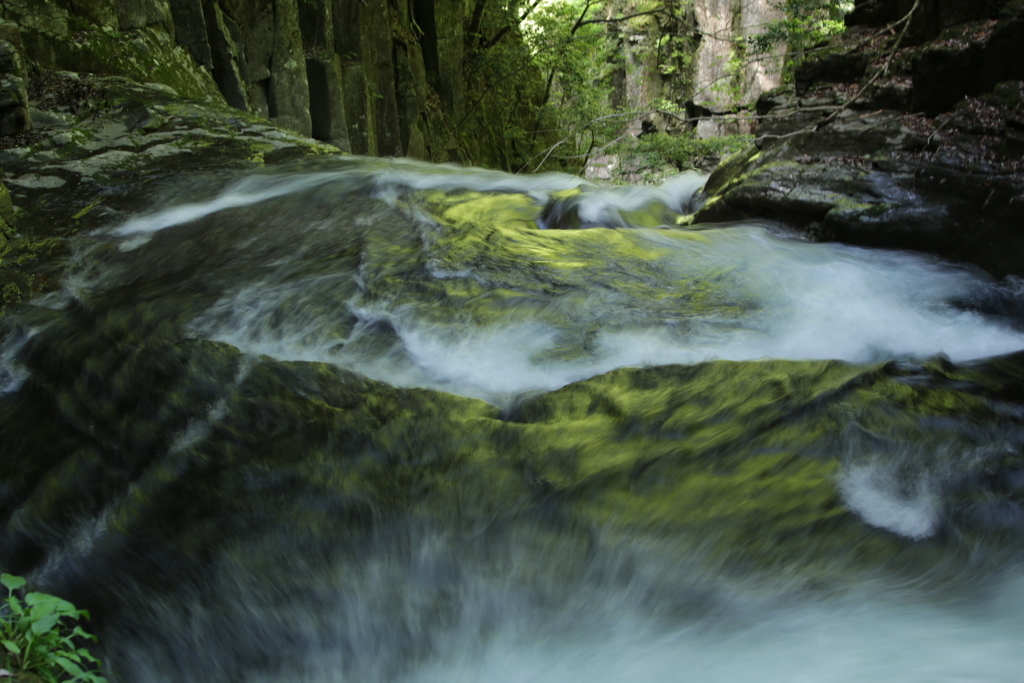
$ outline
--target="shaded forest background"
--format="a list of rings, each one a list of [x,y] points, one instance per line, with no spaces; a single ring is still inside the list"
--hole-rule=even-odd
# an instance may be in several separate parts
[[[42,68],[113,73],[164,84],[187,96],[218,100],[354,153],[459,162],[519,172],[552,169],[579,173],[610,152],[630,150],[683,166],[737,144],[721,135],[750,133],[751,126],[727,117],[741,111],[785,76],[784,58],[838,30],[845,6],[834,0],[260,0],[2,0],[2,19],[15,24],[29,62]]]

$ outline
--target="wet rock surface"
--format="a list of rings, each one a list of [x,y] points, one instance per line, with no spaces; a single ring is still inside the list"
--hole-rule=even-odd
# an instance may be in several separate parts
[[[157,211],[84,237],[63,291],[11,309],[5,320],[0,385],[0,555],[5,567],[91,610],[113,680],[222,680],[226,675],[289,680],[321,658],[345,654],[331,671],[367,681],[403,680],[445,650],[444,638],[466,626],[479,638],[476,601],[490,601],[479,623],[501,629],[511,601],[545,637],[592,611],[596,596],[624,594],[635,613],[672,627],[711,624],[744,592],[783,602],[849,594],[880,581],[956,594],[964,580],[983,581],[1019,561],[1024,364],[1020,354],[955,363],[944,357],[894,360],[726,360],[667,363],[674,348],[704,335],[709,349],[769,333],[768,308],[800,309],[798,300],[774,300],[789,273],[814,270],[819,245],[771,239],[761,228],[541,230],[536,223],[556,200],[613,200],[567,177],[540,180],[383,160],[331,157],[251,175],[231,193],[203,186],[203,175],[175,195],[178,205],[223,207],[180,220]],[[818,280],[789,286],[817,293],[844,268],[893,260],[895,274],[923,269],[923,280],[949,275],[962,301],[925,304],[975,331],[991,322],[970,316],[998,309],[1019,324],[1018,296],[921,258],[836,248]],[[85,188],[145,151],[98,146],[37,175]],[[123,207],[161,187],[160,177],[128,183]],[[408,372],[439,373],[433,381],[372,372],[406,357]],[[611,333],[620,352],[660,344],[626,362],[601,359]],[[211,157],[222,168],[258,169],[246,157]],[[167,102],[147,105],[153,117],[175,117]],[[215,199],[242,194],[251,201],[228,206]],[[483,381],[482,401],[465,387]],[[889,277],[870,270],[859,281]]]
[[[814,239],[926,251],[980,266],[998,276],[1024,273],[1019,256],[1024,246],[1024,151],[1020,142],[1024,112],[1021,95],[1024,61],[1016,36],[1024,22],[1020,8],[1009,2],[994,18],[950,26],[932,39],[899,50],[892,61],[875,56],[862,81],[888,64],[890,69],[863,91],[854,82],[861,62],[846,54],[824,58],[798,70],[797,86],[766,93],[757,106],[764,117],[758,144],[715,172],[707,185],[711,199],[695,220],[718,221],[754,217],[776,220]],[[869,29],[857,29],[845,39],[854,43],[885,47]]]
[[[1021,292],[934,259],[776,239],[760,225],[667,228],[686,207],[647,187],[606,194],[565,176],[535,178],[353,157],[228,107],[183,98],[165,86],[50,71],[33,84],[36,129],[0,140],[0,292],[0,565],[91,610],[107,672],[113,681],[334,680],[404,682],[444,656],[472,657],[506,628],[523,628],[548,646],[581,624],[610,623],[602,608],[674,631],[729,630],[738,616],[774,626],[774,606],[900,594],[917,603],[971,596],[1021,567],[1024,371]],[[825,239],[919,247],[921,238],[999,273],[993,254],[1016,258],[1007,241],[969,253],[968,214],[1010,207],[1019,84],[1009,81],[942,120],[868,108],[845,112],[818,132],[799,132],[779,117],[775,135],[725,163],[711,180],[704,219],[765,216]],[[823,118],[844,89],[811,85],[803,96],[775,92],[765,110]],[[1015,665],[1018,613],[1007,622],[1003,660]],[[909,99],[902,83],[889,83],[876,96]]]
[[[181,98],[164,85],[133,83],[117,77],[98,77],[66,72],[40,72],[31,91],[38,124],[31,132],[0,138],[0,179],[7,187],[17,214],[18,232],[10,234],[9,251],[0,268],[0,285],[5,303],[16,303],[52,287],[68,253],[68,241],[77,234],[115,221],[144,207],[181,179],[183,170],[194,176],[231,169],[242,171],[286,160],[339,153],[337,149],[272,125],[263,120],[228,107]],[[213,181],[212,189],[227,181],[223,178]]]

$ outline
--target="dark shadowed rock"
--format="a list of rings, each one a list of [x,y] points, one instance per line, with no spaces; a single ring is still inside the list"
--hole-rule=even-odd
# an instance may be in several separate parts
[[[826,85],[840,80],[838,71],[850,76],[867,61],[867,55],[827,57],[800,68],[796,90],[790,86],[763,95],[758,102],[763,134],[756,147],[735,156],[712,174],[706,190],[711,200],[697,213],[696,221],[728,221],[759,216],[786,224],[814,239],[933,252],[945,257],[976,264],[997,275],[1024,273],[1019,254],[1024,253],[1024,156],[1021,152],[1024,109],[1021,101],[1024,55],[1017,54],[1024,42],[1009,38],[1021,30],[1024,10],[1010,2],[1004,11],[987,20],[949,26],[934,40],[900,54],[888,73],[862,94],[856,86]],[[992,79],[1019,73],[1014,79],[997,83]],[[879,4],[861,3],[859,11],[866,12]],[[876,73],[868,68],[864,80]]]
[[[25,65],[20,34],[15,24],[0,22],[0,136],[20,134],[32,129],[32,122],[29,110]]]
[[[214,77],[228,104],[243,111],[249,111],[249,104],[246,89],[247,82],[244,55],[234,38],[228,24],[230,20],[223,12],[218,3],[208,0],[203,7],[205,19],[204,23],[207,28],[209,39],[208,43],[210,52]]]
[[[348,128],[346,123],[340,57],[335,55],[331,58],[307,58],[306,65],[310,89],[310,109],[313,137],[333,144],[343,151],[351,151],[348,135]]]
[[[813,83],[854,83],[859,81],[864,75],[870,60],[869,55],[856,53],[835,53],[818,60],[810,60],[803,63],[797,68],[795,75],[796,90],[798,95],[803,95]]]
[[[14,232],[13,224],[14,218],[13,206],[11,200],[9,191],[5,185],[0,184],[0,259],[6,254],[10,240],[13,236]]]
[[[170,0],[170,5],[176,42],[189,50],[196,62],[208,69],[213,69],[213,65],[210,47],[208,40],[206,21],[203,8],[203,0]]]

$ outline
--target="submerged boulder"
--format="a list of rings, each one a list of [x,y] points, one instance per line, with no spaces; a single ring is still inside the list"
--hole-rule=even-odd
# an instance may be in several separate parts
[[[958,367],[946,361],[857,365],[838,362],[723,362],[618,370],[522,401],[504,411],[481,401],[430,390],[397,388],[327,364],[253,358],[226,344],[182,338],[172,311],[155,302],[86,301],[63,311],[38,312],[20,355],[32,379],[0,396],[0,425],[7,445],[0,467],[0,556],[7,571],[38,572],[51,584],[90,608],[109,634],[142,619],[150,600],[189,599],[189,579],[236,565],[255,586],[295,580],[297,591],[319,591],[317,575],[284,578],[291,563],[321,560],[348,569],[331,580],[339,590],[359,590],[359,576],[376,562],[407,563],[406,535],[425,536],[499,571],[494,559],[522,549],[513,540],[554,538],[515,579],[547,595],[563,594],[620,551],[653,553],[747,582],[784,572],[794,584],[841,589],[850,578],[885,571],[909,578],[958,568],[949,551],[970,542],[970,562],[997,562],[1006,538],[1019,539],[1021,444],[1005,435],[1019,433],[1024,371],[1020,356]],[[660,598],[672,601],[674,576],[658,577]],[[457,609],[461,596],[440,594],[438,607]],[[124,602],[125,590],[148,596],[144,603]]]
[[[693,187],[598,190],[571,176],[523,176],[348,156],[227,107],[183,99],[165,87],[64,73],[51,75],[48,100],[68,124],[10,139],[0,156],[19,220],[2,271],[5,311],[0,323],[0,565],[92,611],[113,680],[253,680],[275,674],[299,681],[327,651],[331,677],[399,681],[464,628],[485,639],[501,627],[506,604],[552,629],[587,612],[594,595],[616,594],[640,614],[676,626],[718,620],[738,590],[786,603],[787,597],[852,594],[878,580],[935,589],[998,572],[1016,560],[1021,541],[1024,363],[1019,355],[965,361],[1019,348],[1020,305],[1014,293],[929,259],[842,249],[776,239],[761,225],[690,229],[666,226],[689,206]],[[852,162],[789,187],[788,176],[812,165],[777,159],[778,176],[759,178],[789,220],[832,225],[851,192],[865,205],[908,201],[877,171]],[[709,182],[708,215],[745,215],[744,192],[773,148],[766,146],[731,159]],[[920,336],[972,337],[956,363],[910,344],[893,349],[894,321],[938,312]],[[860,338],[836,361],[863,298],[875,302],[879,291],[908,290],[881,302],[886,330]],[[899,120],[846,120],[845,136],[902,134]]]

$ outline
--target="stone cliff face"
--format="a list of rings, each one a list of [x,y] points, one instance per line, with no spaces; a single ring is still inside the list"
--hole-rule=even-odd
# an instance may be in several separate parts
[[[492,153],[456,130],[469,131],[486,112],[484,107],[467,118],[466,49],[463,38],[468,8],[459,0],[1,0],[0,18],[8,23],[0,38],[14,40],[26,59],[49,69],[122,75],[138,81],[163,83],[185,97],[219,101],[354,153],[387,156],[409,156],[436,161],[488,162]],[[3,68],[8,51],[0,43],[0,69],[11,75],[4,80],[2,123],[11,133],[26,129],[25,101],[16,68]]]
[[[975,3],[968,7],[958,2],[932,0],[919,3],[903,42],[897,45],[883,25],[906,15],[913,3],[862,2],[848,19],[852,29],[834,47],[834,51],[798,69],[794,84],[762,95],[757,108],[763,119],[758,143],[717,168],[706,188],[711,198],[695,218],[696,222],[715,222],[757,217],[775,221],[817,240],[926,251],[980,266],[996,276],[1023,274],[1024,226],[1024,2]]]
[[[752,132],[751,124],[711,120],[713,114],[727,114],[754,103],[761,94],[782,84],[783,46],[756,61],[744,58],[748,39],[762,32],[766,24],[782,18],[782,12],[769,0],[697,0],[681,2],[671,0],[664,3],[664,12],[609,27],[609,39],[617,42],[620,61],[613,84],[612,105],[627,111],[657,110],[667,102],[686,108],[690,113],[707,117],[696,124],[697,134],[703,137]],[[623,132],[636,136],[652,131],[678,128],[678,123],[655,113],[630,121]],[[627,2],[613,4],[613,14],[627,17],[638,10],[634,4]]]
[[[782,59],[785,48],[780,48],[758,61],[743,60],[740,50],[747,39],[761,32],[766,23],[780,19],[783,13],[769,0],[695,0],[694,4],[697,26],[702,38],[695,56],[694,91],[693,102],[701,112],[714,114],[727,113],[754,102],[763,92],[779,86],[782,81]],[[697,125],[698,134],[704,137],[733,133],[750,133],[750,127],[707,119]]]

